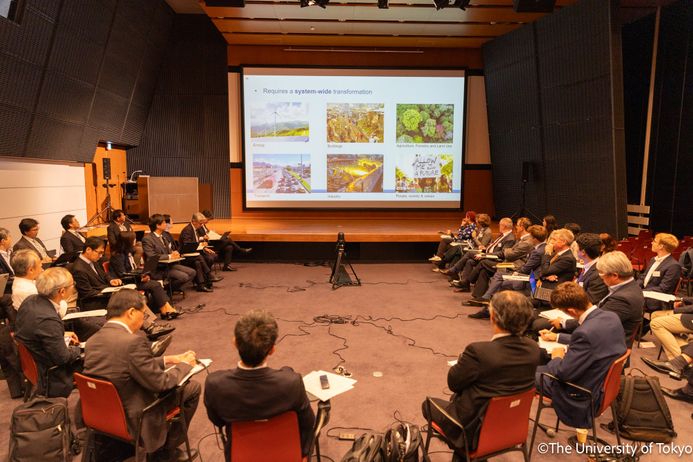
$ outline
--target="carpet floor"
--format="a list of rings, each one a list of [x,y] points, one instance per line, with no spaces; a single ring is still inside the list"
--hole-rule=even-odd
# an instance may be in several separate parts
[[[271,367],[290,366],[303,375],[314,370],[330,370],[339,365],[347,369],[357,381],[354,389],[333,398],[330,422],[319,440],[324,460],[339,461],[352,443],[335,438],[341,432],[360,434],[367,428],[382,432],[397,419],[424,425],[420,405],[426,396],[445,397],[451,395],[446,385],[447,361],[456,358],[470,342],[491,339],[490,322],[466,318],[477,308],[463,307],[460,303],[470,295],[453,293],[444,277],[432,272],[429,264],[356,264],[355,269],[363,283],[362,287],[343,287],[333,291],[328,281],[331,268],[279,263],[243,263],[235,273],[225,273],[213,294],[201,294],[190,291],[178,304],[191,312],[173,322],[177,329],[168,353],[175,354],[192,348],[199,358],[213,358],[212,371],[235,367],[239,357],[232,346],[233,327],[240,314],[255,308],[268,310],[278,319],[280,333],[276,353],[268,360]],[[693,433],[690,429],[692,405],[667,399],[678,435],[673,445],[655,446],[644,459],[654,461],[675,460],[672,450],[693,451]],[[224,461],[201,400],[189,432],[190,442],[200,450],[202,462]],[[552,440],[539,430],[532,460],[551,461],[560,458],[566,462],[587,459],[584,454],[567,454],[558,452],[575,431],[565,428]],[[6,430],[0,433],[0,459],[6,460],[11,412],[21,400],[10,400],[6,387],[0,387],[0,419]],[[657,348],[635,348],[630,365],[649,373],[640,356],[657,357]],[[433,440],[430,459],[434,462],[450,460],[451,454],[444,444]],[[343,324],[316,323],[313,318],[323,315],[339,316],[349,321]],[[509,453],[493,460],[518,462],[523,457],[518,453]],[[663,375],[651,373],[659,376],[662,385],[675,388],[683,385]],[[546,409],[541,422],[555,424],[555,414]],[[538,443],[555,443],[544,455],[537,452]],[[614,444],[616,438],[600,429],[599,436]],[[77,393],[73,392],[69,402],[74,408]],[[599,422],[611,421],[608,410]],[[196,380],[204,383],[204,372]]]

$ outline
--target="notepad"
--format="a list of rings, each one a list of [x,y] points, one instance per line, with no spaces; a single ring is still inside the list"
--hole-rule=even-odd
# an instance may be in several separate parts
[[[326,401],[336,396],[352,389],[357,381],[354,379],[328,372],[320,370],[318,371],[313,371],[303,377],[304,386],[306,390],[321,401]],[[330,386],[326,389],[322,389],[319,376],[326,375]]]
[[[573,319],[572,317],[557,309],[542,311],[539,316],[549,320],[558,319],[565,321]]]
[[[529,282],[529,275],[502,275],[503,280]]]
[[[211,359],[197,359],[197,364],[182,378],[178,384],[178,386],[184,385],[192,376],[197,374],[203,370],[208,368],[211,365],[212,361]]]
[[[106,316],[108,310],[104,309],[98,309],[100,310],[95,310],[79,312],[75,312],[66,314],[62,319],[66,321],[83,318],[94,317]]]
[[[219,240],[223,237],[220,235],[216,232],[212,230],[209,230],[207,233],[209,240]]]
[[[104,288],[101,292],[103,294],[112,293],[117,292],[123,289],[129,289],[136,290],[137,286],[134,284],[125,284],[127,285],[116,286]]]
[[[566,350],[567,349],[567,345],[556,342],[548,341],[544,340],[540,337],[538,340],[539,347],[546,350],[550,355],[554,349],[559,348]]]
[[[670,294],[653,291],[643,291],[643,297],[658,300],[664,302],[669,302],[677,300],[674,295]]]

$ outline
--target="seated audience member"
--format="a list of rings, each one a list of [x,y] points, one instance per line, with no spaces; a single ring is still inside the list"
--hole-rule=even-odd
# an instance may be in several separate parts
[[[203,239],[211,244],[217,253],[221,255],[224,264],[223,269],[225,271],[236,271],[236,268],[231,267],[232,255],[234,251],[245,254],[249,254],[253,249],[249,247],[247,248],[243,248],[227,235],[218,240],[214,240],[209,237],[210,230],[207,225],[211,221],[215,218],[210,210],[203,210],[202,213],[206,219],[203,223],[201,229],[197,231]]]
[[[471,240],[476,230],[476,213],[473,211],[467,211],[456,233],[453,234],[452,230],[448,229],[441,237],[437,250],[434,256],[428,259],[432,262],[439,262],[448,250],[451,243]]]
[[[4,293],[0,293],[0,321],[4,321],[4,325],[0,326],[0,367],[6,379],[10,396],[13,399],[23,396],[21,370],[17,353],[16,348],[10,336],[10,332],[13,328],[16,315],[16,311],[13,307],[12,294],[12,288],[14,276],[14,272],[11,266],[11,254],[12,238],[10,232],[4,228],[0,228],[0,274],[8,274],[8,279],[5,288]]]
[[[149,225],[151,232],[143,237],[142,242],[145,257],[148,258],[155,256],[162,260],[176,259],[180,258],[180,254],[175,250],[174,245],[168,236],[164,234],[166,227],[166,223],[162,214],[155,214],[150,217]],[[197,276],[196,270],[178,263],[173,264],[169,264],[166,273],[171,282],[173,291],[181,290],[179,289],[188,282],[193,281]],[[161,272],[152,276],[156,279],[163,279],[164,273]]]
[[[12,286],[12,301],[14,309],[18,310],[23,301],[29,296],[37,294],[35,282],[38,277],[43,271],[40,257],[34,250],[24,249],[12,253],[11,265],[14,271],[15,277]]]
[[[480,297],[474,297],[465,304],[466,306],[485,306],[480,312],[469,316],[471,317],[481,319],[490,317],[486,306],[494,295],[502,290],[513,290],[517,291],[528,292],[529,283],[521,281],[504,280],[503,275],[511,274],[504,271],[496,271],[490,282],[487,291]],[[529,239],[533,247],[527,259],[523,264],[521,259],[515,262],[522,266],[514,265],[516,269],[512,274],[517,275],[529,275],[532,271],[536,271],[540,267],[546,244],[546,230],[543,226],[531,225],[527,231],[531,237]]]
[[[652,249],[657,255],[650,260],[644,272],[639,275],[638,282],[643,290],[658,292],[669,294],[674,294],[680,279],[682,271],[679,262],[670,254],[677,248],[679,243],[677,238],[671,234],[659,233],[654,238],[651,245]],[[664,303],[654,299],[646,298],[645,301],[647,311],[654,311],[666,308]]]
[[[192,215],[191,222],[182,229],[179,238],[180,245],[181,247],[186,244],[194,243],[198,244],[203,243],[204,247],[199,251],[208,267],[212,267],[216,259],[217,255],[211,246],[207,246],[206,243],[200,234],[203,224],[206,220],[206,217],[200,212],[196,212]]]
[[[575,240],[581,232],[581,226],[576,223],[566,223],[563,228],[570,231],[573,235],[573,241],[570,247],[574,257],[577,259],[578,251],[578,246]]]
[[[549,236],[540,268],[537,275],[537,279],[541,281],[541,285],[550,289],[555,287],[562,282],[572,281],[576,273],[576,260],[570,249],[574,239],[572,232],[564,228],[555,231]]]
[[[650,328],[655,337],[659,340],[664,350],[666,355],[670,360],[681,354],[681,345],[687,342],[681,338],[681,334],[686,335],[693,333],[693,297],[686,297],[681,301],[674,302],[674,310],[658,311],[652,313],[651,317]]]
[[[66,302],[74,288],[74,282],[69,272],[63,268],[48,268],[36,280],[37,295],[33,295],[25,299],[17,312],[15,338],[24,344],[31,353],[38,366],[39,390],[51,397],[68,397],[73,389],[72,372],[81,368],[79,340],[75,332],[65,332],[59,312],[66,308]],[[59,366],[48,374],[48,382],[45,383],[46,370],[54,366]],[[70,338],[70,344],[66,347],[65,336]]]
[[[295,372],[289,367],[274,369],[267,366],[268,358],[275,352],[278,329],[277,322],[267,313],[255,310],[247,313],[240,318],[234,328],[234,344],[241,358],[236,368],[210,373],[206,379],[204,401],[210,421],[217,427],[227,427],[224,454],[228,462],[230,453],[230,427],[235,422],[270,418],[288,411],[295,411],[297,415],[303,456],[308,456],[311,442],[315,416],[306,393],[301,375]]]
[[[575,282],[566,282],[559,285],[551,294],[551,305],[576,319],[579,326],[570,334],[567,351],[560,348],[554,349],[551,354],[552,359],[547,365],[537,368],[536,383],[538,389],[543,386],[544,395],[552,399],[552,405],[560,421],[577,428],[590,428],[592,424],[589,398],[578,390],[546,377],[542,379],[541,373],[546,372],[563,381],[569,382],[590,390],[594,399],[595,409],[599,408],[602,398],[601,390],[606,374],[612,363],[626,352],[623,330],[620,320],[615,313],[599,309],[591,304],[585,291]],[[556,333],[544,330],[539,333],[544,340],[556,341]]]
[[[680,254],[679,263],[682,268],[682,276],[689,278],[693,277],[693,247],[690,247]]]
[[[516,241],[513,231],[513,223],[511,218],[502,218],[499,223],[500,236],[493,241],[487,248],[483,250],[485,254],[494,255],[501,259],[503,258],[504,251],[513,247]],[[458,287],[464,291],[470,291],[469,278],[474,268],[481,260],[479,255],[468,252],[465,256],[458,261],[455,265],[442,273],[450,275],[459,273],[459,279],[451,283],[454,287]]]
[[[169,426],[165,421],[166,413],[177,405],[178,401],[182,396],[181,412],[188,426],[197,408],[201,387],[196,381],[189,381],[179,388],[178,383],[196,363],[195,353],[190,351],[177,355],[169,355],[158,358],[154,356],[146,339],[136,332],[141,328],[145,314],[146,299],[135,290],[124,289],[111,296],[107,309],[107,321],[103,328],[87,341],[85,348],[84,373],[111,381],[117,390],[125,410],[128,429],[131,435],[135,434],[139,418],[144,408],[169,390],[176,389],[168,398],[146,414],[142,423],[141,443],[147,453],[153,455],[155,461],[172,461],[187,460],[185,453],[178,448],[184,441],[182,421]]]
[[[79,296],[79,305],[82,310],[102,309],[106,306],[110,294],[103,294],[103,289],[122,285],[122,280],[115,278],[111,278],[104,270],[101,261],[105,251],[105,243],[103,239],[99,237],[89,237],[85,242],[82,253],[74,262],[71,269]]]
[[[472,237],[469,242],[471,249],[484,250],[489,244],[493,238],[490,226],[491,220],[488,214],[481,213],[476,215],[476,229],[472,233]],[[438,272],[443,269],[448,265],[453,266],[468,252],[466,246],[459,245],[457,246],[451,246],[445,253],[440,261],[436,263],[434,271]]]
[[[468,441],[472,441],[480,428],[479,420],[475,418],[492,397],[515,394],[530,389],[534,384],[535,371],[540,361],[540,351],[536,343],[523,335],[533,314],[532,307],[527,298],[521,293],[512,291],[502,291],[493,296],[490,305],[490,316],[493,335],[490,341],[477,342],[469,344],[449,371],[447,377],[448,387],[454,393],[449,401],[433,398],[436,403],[465,427]],[[455,439],[459,433],[457,427],[451,425],[437,409],[431,408],[431,420],[438,424],[448,438]],[[424,417],[428,419],[426,401],[422,406]]]
[[[603,242],[599,235],[592,233],[582,233],[577,237],[576,241],[578,245],[578,259],[583,262],[583,267],[579,274],[577,281],[580,286],[585,290],[592,304],[598,304],[608,293],[608,288],[604,283],[597,268],[597,264],[603,247]]]
[[[108,242],[111,249],[116,245],[118,235],[122,232],[128,231],[133,232],[132,225],[127,221],[127,217],[123,210],[115,210],[111,212],[111,217],[112,221],[109,223],[107,230],[107,234]]]
[[[618,244],[617,240],[614,237],[607,233],[600,233],[599,236],[602,243],[600,254],[602,254],[617,250]]]
[[[35,251],[45,264],[53,261],[53,258],[48,255],[48,250],[42,241],[38,237],[38,233],[40,228],[38,222],[31,218],[23,218],[18,225],[22,236],[15,244],[13,248],[14,252],[24,249],[29,249]]]
[[[117,238],[116,243],[112,248],[109,264],[109,270],[110,276],[121,280],[130,274],[141,269],[135,264],[134,253],[135,233],[130,231],[120,232]],[[138,289],[144,291],[151,299],[154,312],[160,313],[162,319],[174,319],[181,315],[181,312],[171,305],[169,298],[161,283],[152,278],[151,274],[141,274],[138,278],[137,285]]]
[[[558,223],[556,218],[552,215],[547,215],[543,218],[542,223],[542,225],[546,228],[547,232],[547,235],[549,235],[558,228]]]
[[[666,361],[651,360],[645,357],[640,357],[648,366],[657,371],[668,375],[677,380],[686,379],[687,383],[684,387],[676,389],[661,387],[663,394],[673,399],[684,401],[689,403],[693,403],[693,367],[691,367],[693,362],[693,343],[689,343],[683,347],[679,355]]]
[[[629,259],[622,252],[617,251],[602,255],[597,263],[597,272],[608,289],[607,295],[599,301],[597,307],[602,310],[615,313],[619,318],[624,332],[624,340],[627,347],[631,347],[636,332],[642,320],[642,308],[644,304],[642,293],[637,283],[632,276],[632,266]],[[551,326],[539,326],[535,323],[535,329],[553,327],[568,333],[558,335],[558,341],[562,343],[569,343],[570,337],[567,335],[578,327],[579,323],[574,320],[569,320],[562,324],[558,318],[550,321]]]
[[[123,282],[117,278],[113,278],[105,272],[100,262],[105,249],[105,241],[98,237],[88,237],[82,253],[72,266],[72,271],[79,296],[79,302],[82,310],[104,309],[107,305],[113,293],[102,293],[105,288],[121,286]],[[154,340],[173,331],[172,327],[166,324],[159,324],[155,323],[156,315],[145,306],[145,318],[142,329],[150,340]],[[91,336],[96,329],[92,329]]]
[[[77,231],[80,229],[80,225],[77,219],[74,215],[68,214],[61,219],[61,226],[63,227],[64,231],[60,239],[60,243],[64,253],[81,252],[86,239]]]
[[[517,239],[514,245],[510,248],[504,249],[500,260],[486,259],[481,259],[469,275],[469,281],[475,283],[472,295],[475,298],[480,298],[486,291],[489,285],[489,281],[496,271],[496,266],[498,262],[507,263],[512,263],[515,269],[521,267],[525,262],[534,245],[531,234],[527,231],[531,225],[531,221],[527,218],[519,218],[516,224],[516,234]]]
[[[196,281],[198,281],[198,291],[209,291],[207,290],[200,290],[200,287],[204,287],[210,289],[209,292],[213,288],[212,283],[222,280],[223,278],[215,276],[211,268],[201,254],[194,257],[185,257],[184,265],[188,266],[196,270]],[[176,250],[180,250],[180,245],[173,237],[170,231],[172,227],[172,222],[170,214],[163,214],[166,225],[163,235],[171,242],[172,247]]]

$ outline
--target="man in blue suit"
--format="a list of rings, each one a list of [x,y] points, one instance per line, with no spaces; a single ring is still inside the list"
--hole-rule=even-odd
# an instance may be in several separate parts
[[[565,382],[570,382],[590,390],[594,399],[596,409],[601,404],[602,396],[601,390],[606,374],[612,363],[626,352],[625,337],[621,321],[615,313],[602,310],[591,304],[586,292],[576,282],[566,282],[557,286],[551,295],[551,305],[578,320],[579,325],[570,335],[561,334],[562,340],[568,338],[568,350],[553,349],[551,362],[537,369],[536,380],[538,389],[543,384],[544,394],[552,399],[554,409],[561,422],[577,428],[590,428],[592,422],[589,397],[575,389],[547,377],[542,378],[541,373],[546,372]],[[544,330],[539,333],[543,339],[549,341],[556,341],[558,336],[554,333]]]

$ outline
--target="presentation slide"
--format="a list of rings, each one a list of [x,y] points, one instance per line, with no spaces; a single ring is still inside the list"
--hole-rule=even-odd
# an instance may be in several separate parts
[[[245,185],[246,208],[376,208],[459,209],[462,192],[465,78],[463,70],[417,70],[258,68],[244,67],[242,76]]]

